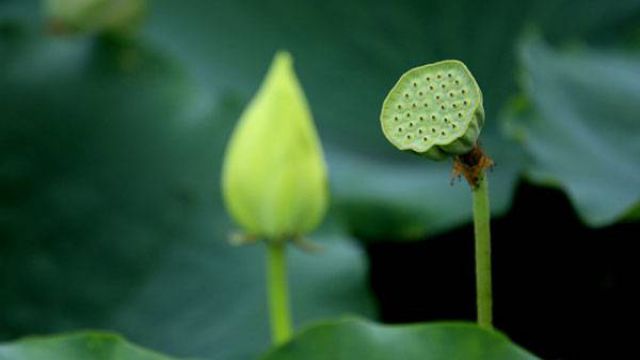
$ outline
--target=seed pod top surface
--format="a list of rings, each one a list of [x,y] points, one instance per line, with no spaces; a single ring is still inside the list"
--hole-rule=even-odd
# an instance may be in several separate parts
[[[435,160],[440,160],[450,156],[459,155],[469,152],[475,144],[484,120],[484,113],[481,90],[471,73],[462,62],[455,60],[446,60],[414,68],[404,73],[388,94],[383,104],[380,119],[383,132],[388,140],[399,149],[411,151]]]

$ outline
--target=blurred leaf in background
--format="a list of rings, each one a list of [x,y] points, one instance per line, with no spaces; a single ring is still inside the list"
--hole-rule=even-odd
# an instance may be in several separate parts
[[[195,0],[186,5],[167,0],[157,0],[144,36],[151,42],[159,44],[184,62],[213,99],[223,97],[225,93],[234,92],[246,99],[258,85],[263,64],[268,62],[274,48],[288,48],[296,58],[297,69],[313,110],[327,154],[337,212],[355,233],[374,239],[420,239],[424,234],[435,235],[470,220],[470,199],[467,190],[449,186],[450,163],[426,164],[417,157],[413,159],[396,153],[385,141],[377,124],[381,103],[387,91],[406,69],[445,58],[460,58],[467,64],[484,90],[487,124],[480,139],[499,165],[492,177],[492,207],[497,214],[504,213],[509,207],[514,186],[527,160],[519,145],[503,135],[499,126],[498,115],[506,101],[517,92],[516,75],[518,71],[516,45],[523,31],[533,24],[555,43],[585,39],[600,44],[610,44],[623,41],[632,34],[640,17],[640,1],[626,0],[612,4],[607,1],[590,1],[588,6],[579,0],[514,2],[495,0],[482,2],[441,0],[425,2],[407,0],[376,4],[358,1],[326,1],[321,3],[285,1],[275,3],[219,1],[213,2]],[[377,219],[397,216],[398,210],[410,214],[407,220],[381,227]],[[566,22],[567,14],[571,14],[571,23]]]
[[[640,204],[640,83],[638,78],[640,73],[640,52],[577,50],[561,52],[552,50],[538,38],[528,38],[520,47],[523,69],[525,100],[516,101],[505,126],[515,139],[522,143],[530,159],[525,170],[528,177],[535,182],[559,187],[567,192],[585,222],[594,226],[606,225],[616,221]]]

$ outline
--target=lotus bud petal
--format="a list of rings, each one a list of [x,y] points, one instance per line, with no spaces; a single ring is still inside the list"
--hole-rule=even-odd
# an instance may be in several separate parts
[[[261,87],[242,114],[227,146],[223,167],[222,182],[223,195],[228,211],[239,225],[248,233],[270,239],[295,238],[311,231],[322,221],[328,203],[327,172],[321,146],[305,96],[294,72],[291,56],[287,53],[281,52],[276,55]]]

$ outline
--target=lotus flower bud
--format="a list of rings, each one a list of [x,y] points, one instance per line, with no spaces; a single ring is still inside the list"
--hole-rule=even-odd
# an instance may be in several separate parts
[[[434,160],[441,160],[451,156],[462,155],[472,150],[477,140],[484,122],[484,112],[481,91],[473,76],[462,62],[455,60],[447,60],[414,68],[402,75],[385,99],[380,116],[382,129],[387,139],[400,150],[411,151]]]
[[[95,32],[128,33],[137,28],[146,9],[146,0],[44,0],[45,15],[49,19],[55,30],[63,32]]]
[[[283,239],[302,235],[313,230],[322,220],[328,203],[327,172],[321,146],[305,96],[293,70],[292,60],[289,54],[281,52],[276,55],[261,87],[242,114],[227,146],[222,172],[222,189],[227,208],[234,219],[247,233],[269,239]]]

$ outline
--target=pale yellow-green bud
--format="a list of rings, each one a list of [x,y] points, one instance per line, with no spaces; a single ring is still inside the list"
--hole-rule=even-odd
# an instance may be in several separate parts
[[[269,239],[283,239],[303,235],[313,230],[321,222],[328,204],[327,172],[321,146],[304,93],[295,75],[291,57],[288,53],[280,52],[275,57],[266,77],[257,93],[244,111],[228,143],[224,160],[222,178],[222,189],[227,208],[234,219],[247,233]]]
[[[146,9],[146,0],[44,0],[44,7],[45,15],[55,30],[63,32],[79,33],[96,32],[104,32],[124,34],[129,33],[136,29],[141,21]]]

